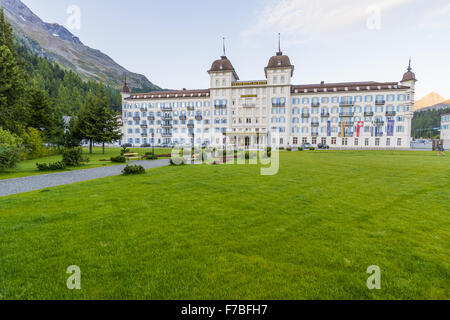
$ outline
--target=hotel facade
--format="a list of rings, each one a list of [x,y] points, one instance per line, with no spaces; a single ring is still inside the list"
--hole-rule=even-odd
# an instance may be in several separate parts
[[[450,114],[446,114],[441,116],[441,130],[440,137],[442,141],[443,139],[443,145],[446,150],[450,150]]]
[[[271,57],[265,69],[265,79],[254,81],[241,81],[231,62],[225,55],[213,62],[209,71],[210,79],[209,89],[192,90],[160,91],[145,93],[131,93],[125,81],[122,93],[122,112],[123,134],[122,144],[127,143],[137,146],[152,144],[159,145],[189,145],[193,143],[197,145],[208,145],[216,147],[231,146],[238,148],[256,149],[276,144],[282,147],[299,147],[305,142],[317,147],[321,143],[333,148],[352,149],[410,149],[411,133],[416,78],[410,66],[400,82],[354,82],[348,83],[292,84],[291,80],[295,70],[288,56],[279,51],[275,56]]]

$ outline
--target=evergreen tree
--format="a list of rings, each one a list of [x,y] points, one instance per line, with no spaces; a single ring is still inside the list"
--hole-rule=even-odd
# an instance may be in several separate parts
[[[120,123],[116,114],[110,110],[108,98],[105,91],[103,85],[100,85],[97,93],[96,118],[99,119],[97,130],[98,130],[98,138],[99,138],[96,142],[102,143],[103,154],[105,154],[105,143],[111,143],[120,140],[122,136]]]
[[[15,38],[13,34],[13,30],[11,26],[8,22],[5,17],[3,8],[0,8],[0,46],[4,45],[8,47],[12,53],[13,51],[14,55],[16,51],[15,42]]]
[[[22,73],[18,67],[15,59],[9,48],[3,44],[0,48],[0,126],[14,133],[20,133],[24,128],[27,121],[28,113],[28,109],[26,105],[25,92],[25,81]]]
[[[54,138],[59,134],[61,134],[58,129],[60,126],[58,122],[58,116],[61,116],[57,111],[53,109],[52,102],[45,91],[43,91],[37,88],[32,88],[29,93],[30,99],[30,115],[28,123],[28,127],[32,127],[41,131],[47,142]]]
[[[93,151],[93,146],[94,142],[101,140],[99,136],[98,129],[98,124],[100,120],[97,115],[96,108],[96,99],[93,93],[89,92],[87,96],[86,100],[79,114],[76,122],[75,129],[78,134],[80,139],[89,141],[89,147],[91,155]]]

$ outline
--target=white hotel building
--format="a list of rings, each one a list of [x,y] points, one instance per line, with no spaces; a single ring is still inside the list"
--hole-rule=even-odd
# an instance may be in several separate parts
[[[443,145],[446,150],[450,150],[450,114],[446,114],[441,116],[441,130],[440,137],[442,141],[443,139]]]
[[[122,144],[129,143],[136,147],[145,144],[191,144],[193,140],[196,145],[206,144],[214,146],[233,145],[239,148],[255,149],[276,142],[282,147],[297,147],[306,142],[316,146],[320,143],[325,143],[332,148],[405,149],[410,148],[411,132],[416,78],[410,66],[400,82],[371,82],[329,83],[294,85],[291,80],[295,70],[288,57],[280,52],[271,57],[265,69],[265,79],[256,81],[241,81],[230,60],[225,55],[214,62],[208,72],[210,76],[210,88],[197,90],[162,91],[132,94],[125,83],[122,91],[123,107],[122,111],[123,135]]]

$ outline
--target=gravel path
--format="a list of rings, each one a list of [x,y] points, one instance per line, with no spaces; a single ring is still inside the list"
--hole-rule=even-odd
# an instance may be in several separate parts
[[[120,175],[125,165],[117,165],[113,166],[101,167],[96,168],[81,170],[62,172],[51,174],[39,175],[13,179],[0,180],[0,197],[32,191],[57,186],[64,185],[112,176]],[[145,169],[149,169],[161,167],[169,165],[169,160],[157,160],[155,161],[136,161],[132,163],[142,165]]]

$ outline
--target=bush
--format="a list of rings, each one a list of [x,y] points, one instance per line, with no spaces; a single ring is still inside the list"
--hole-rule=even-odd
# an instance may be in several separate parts
[[[125,175],[130,175],[145,174],[146,171],[145,171],[144,167],[143,167],[139,165],[134,165],[132,166],[128,165],[123,169],[122,174]]]
[[[282,151],[280,150],[285,150],[285,148],[284,147],[280,147],[279,150]]]
[[[89,162],[89,159],[83,157],[83,151],[81,147],[77,147],[79,148],[65,148],[62,153],[63,157],[63,162],[64,162],[66,166],[79,166],[84,162]]]
[[[287,148],[287,151],[290,151],[288,152],[292,151],[292,148]]]
[[[16,147],[0,145],[0,170],[11,169],[16,167],[18,163],[22,160],[22,156],[20,150],[21,149],[16,148]]]
[[[144,148],[149,148],[152,146],[150,144],[146,143],[147,144],[143,144],[139,147]]]
[[[303,151],[303,149],[304,148],[300,147],[299,146],[298,151]]]
[[[61,170],[66,169],[66,166],[64,162],[62,161],[58,162],[48,164],[44,163],[42,164],[36,163],[37,168],[41,171],[50,171]]]
[[[128,149],[128,145],[124,145],[122,146],[121,155],[123,156],[125,154],[130,153],[130,149]]]
[[[157,160],[158,158],[158,156],[153,154],[154,153],[148,152],[146,153],[145,154],[145,158],[148,160]]]
[[[111,159],[111,162],[118,163],[126,163],[126,159],[123,155],[119,155],[121,156],[111,157],[110,161]]]
[[[28,159],[34,159],[43,157],[48,155],[48,150],[43,143],[42,135],[40,131],[34,128],[28,128],[27,131],[22,134],[23,142],[25,149],[25,157]]]
[[[308,150],[313,151],[315,150],[315,147],[312,147]]]

